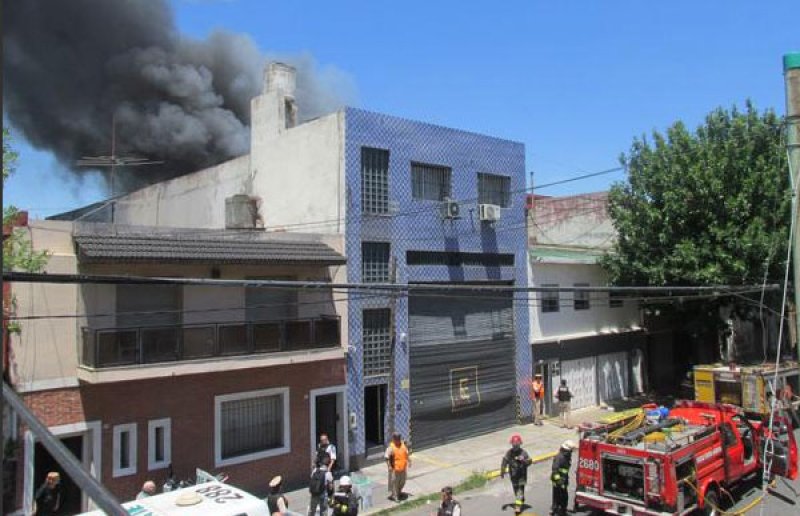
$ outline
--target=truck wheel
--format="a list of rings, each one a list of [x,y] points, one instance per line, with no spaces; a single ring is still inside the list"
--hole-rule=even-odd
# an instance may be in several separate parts
[[[710,516],[716,516],[719,514],[720,502],[719,496],[716,490],[711,489],[705,494],[704,501],[704,505],[703,514]]]

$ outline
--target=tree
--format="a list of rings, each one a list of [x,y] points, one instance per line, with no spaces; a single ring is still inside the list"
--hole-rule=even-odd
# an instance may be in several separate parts
[[[3,239],[3,271],[22,270],[29,272],[39,272],[45,267],[49,254],[45,251],[34,251],[31,242],[21,233],[13,231]],[[8,128],[3,128],[3,157],[2,176],[3,184],[15,172],[18,155],[10,145],[11,137]],[[19,214],[19,210],[12,205],[3,206],[3,227],[12,227]]]
[[[645,137],[635,139],[629,153],[620,157],[628,175],[627,181],[614,184],[609,196],[609,214],[619,235],[611,253],[604,257],[603,263],[613,283],[619,285],[736,285],[761,284],[766,277],[774,281],[783,277],[790,216],[791,196],[782,121],[770,109],[760,114],[748,100],[745,110],[719,108],[707,115],[703,124],[691,133],[681,121],[668,128],[665,135],[654,131],[651,142]]]

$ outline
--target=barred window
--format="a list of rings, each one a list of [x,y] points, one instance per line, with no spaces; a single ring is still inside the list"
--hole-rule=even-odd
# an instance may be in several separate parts
[[[392,314],[390,309],[364,309],[362,316],[363,365],[365,378],[390,374],[392,344],[391,346],[390,323]]]
[[[556,290],[551,291],[541,291],[541,311],[544,313],[560,312],[560,293]],[[558,284],[543,284],[542,287],[554,288],[558,288]]]
[[[370,283],[387,283],[390,279],[390,244],[383,242],[362,242],[362,281]]]
[[[389,214],[389,187],[388,183],[389,161],[389,150],[361,147],[361,203],[362,213],[377,214]]]
[[[282,388],[220,396],[216,397],[216,465],[234,464],[271,456],[288,451],[289,430],[288,411],[288,389]]]
[[[624,304],[623,293],[619,292],[611,291],[609,294],[609,308],[618,308],[623,307]]]
[[[510,188],[510,177],[485,173],[478,173],[478,202],[481,204],[494,204],[506,208],[511,205]]]
[[[443,201],[451,196],[451,169],[446,167],[416,163],[411,163],[412,179],[412,195],[414,199],[423,200]]]
[[[590,309],[590,293],[587,291],[575,291],[573,294],[574,306],[574,310],[586,310]],[[588,287],[591,286],[587,283],[576,283],[573,287]]]

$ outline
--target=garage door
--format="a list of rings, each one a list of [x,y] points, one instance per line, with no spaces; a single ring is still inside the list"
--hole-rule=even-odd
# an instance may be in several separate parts
[[[512,424],[516,418],[516,405],[512,300],[510,295],[492,293],[480,296],[460,293],[455,297],[450,293],[426,293],[409,296],[410,385],[411,405],[411,441],[416,450],[464,437],[488,432]]]
[[[619,352],[598,356],[598,381],[600,398],[601,402],[606,402],[623,398],[628,396],[629,391],[628,386],[628,356],[626,352]]]
[[[566,379],[569,388],[573,395],[571,408],[575,409],[593,406],[597,404],[596,385],[596,360],[593,355],[592,357],[562,361],[561,366],[561,379]]]

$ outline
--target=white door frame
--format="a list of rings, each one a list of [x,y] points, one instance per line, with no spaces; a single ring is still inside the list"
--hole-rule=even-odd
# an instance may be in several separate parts
[[[85,469],[100,482],[101,478],[101,421],[83,421],[78,423],[54,426],[47,429],[54,435],[59,438],[78,436],[83,436],[81,461]],[[38,486],[34,486],[34,470],[35,464],[34,460],[36,437],[30,430],[26,430],[24,437],[24,458],[23,509],[25,514],[31,514],[32,510],[34,491]],[[82,510],[89,510],[89,501],[85,493],[82,496]]]
[[[337,394],[337,410],[340,416],[337,426],[337,431],[340,442],[336,443],[337,447],[337,460],[342,467],[342,471],[349,471],[349,441],[347,419],[348,421],[347,389],[346,385],[334,386],[309,390],[309,398],[310,418],[309,422],[311,459],[315,459],[318,433],[316,426],[316,397],[331,394]]]

